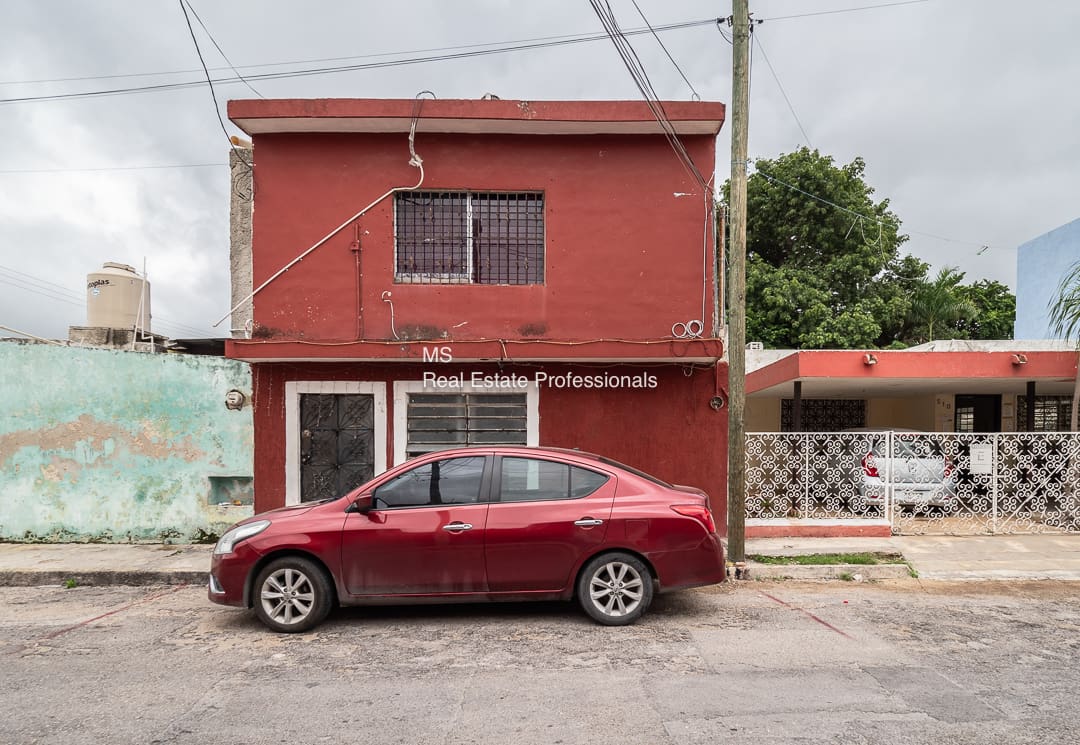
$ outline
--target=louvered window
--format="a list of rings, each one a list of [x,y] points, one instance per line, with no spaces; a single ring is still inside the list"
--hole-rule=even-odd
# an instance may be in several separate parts
[[[406,457],[411,458],[427,452],[472,445],[527,445],[527,394],[446,393],[410,393],[408,401],[407,438]]]

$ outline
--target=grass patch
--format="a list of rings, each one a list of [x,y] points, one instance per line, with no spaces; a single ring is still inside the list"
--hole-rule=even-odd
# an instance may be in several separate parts
[[[849,581],[849,582],[854,580],[854,574],[849,572],[841,572],[838,576],[839,579],[843,581]]]
[[[78,584],[76,580],[71,578],[65,580],[62,584],[65,589],[71,589],[76,588]]]
[[[874,552],[861,552],[857,553],[822,553],[788,556],[748,555],[748,559],[762,564],[779,565],[832,565],[841,564],[868,565],[902,563],[902,557],[898,554]]]

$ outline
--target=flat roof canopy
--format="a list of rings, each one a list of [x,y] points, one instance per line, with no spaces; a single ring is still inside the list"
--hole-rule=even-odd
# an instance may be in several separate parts
[[[419,107],[417,131],[425,133],[542,134],[663,134],[663,129],[644,101],[529,101],[490,99],[247,99],[228,101],[228,117],[247,134],[333,132],[391,133],[409,131],[414,113]],[[725,105],[718,102],[665,101],[660,103],[676,133],[682,135],[718,135],[725,117]]]
[[[1036,392],[1041,395],[1067,395],[1072,393],[1077,369],[1077,353],[1073,351],[998,351],[990,352],[972,351],[848,350],[823,350],[819,351],[797,351],[747,374],[746,389],[749,398],[794,397],[794,381],[802,382],[801,395],[805,398],[899,398],[940,393],[979,394],[1025,393],[1029,381],[1036,382]]]

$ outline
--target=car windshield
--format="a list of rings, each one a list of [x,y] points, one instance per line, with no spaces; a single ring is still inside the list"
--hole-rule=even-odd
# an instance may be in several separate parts
[[[600,461],[606,464],[629,472],[639,477],[666,488],[672,488],[672,485],[658,478],[640,470],[609,458],[601,456],[594,456]]]

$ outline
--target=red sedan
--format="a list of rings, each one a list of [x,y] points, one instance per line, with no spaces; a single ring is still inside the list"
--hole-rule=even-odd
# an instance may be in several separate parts
[[[577,599],[587,614],[603,625],[627,625],[642,617],[656,592],[719,583],[725,579],[724,551],[704,492],[670,484],[603,457],[570,450],[517,447],[492,447],[440,451],[406,461],[341,498],[281,508],[240,522],[224,534],[214,549],[209,584],[210,601],[250,609],[272,630],[295,633],[315,627],[337,605],[483,601]]]

